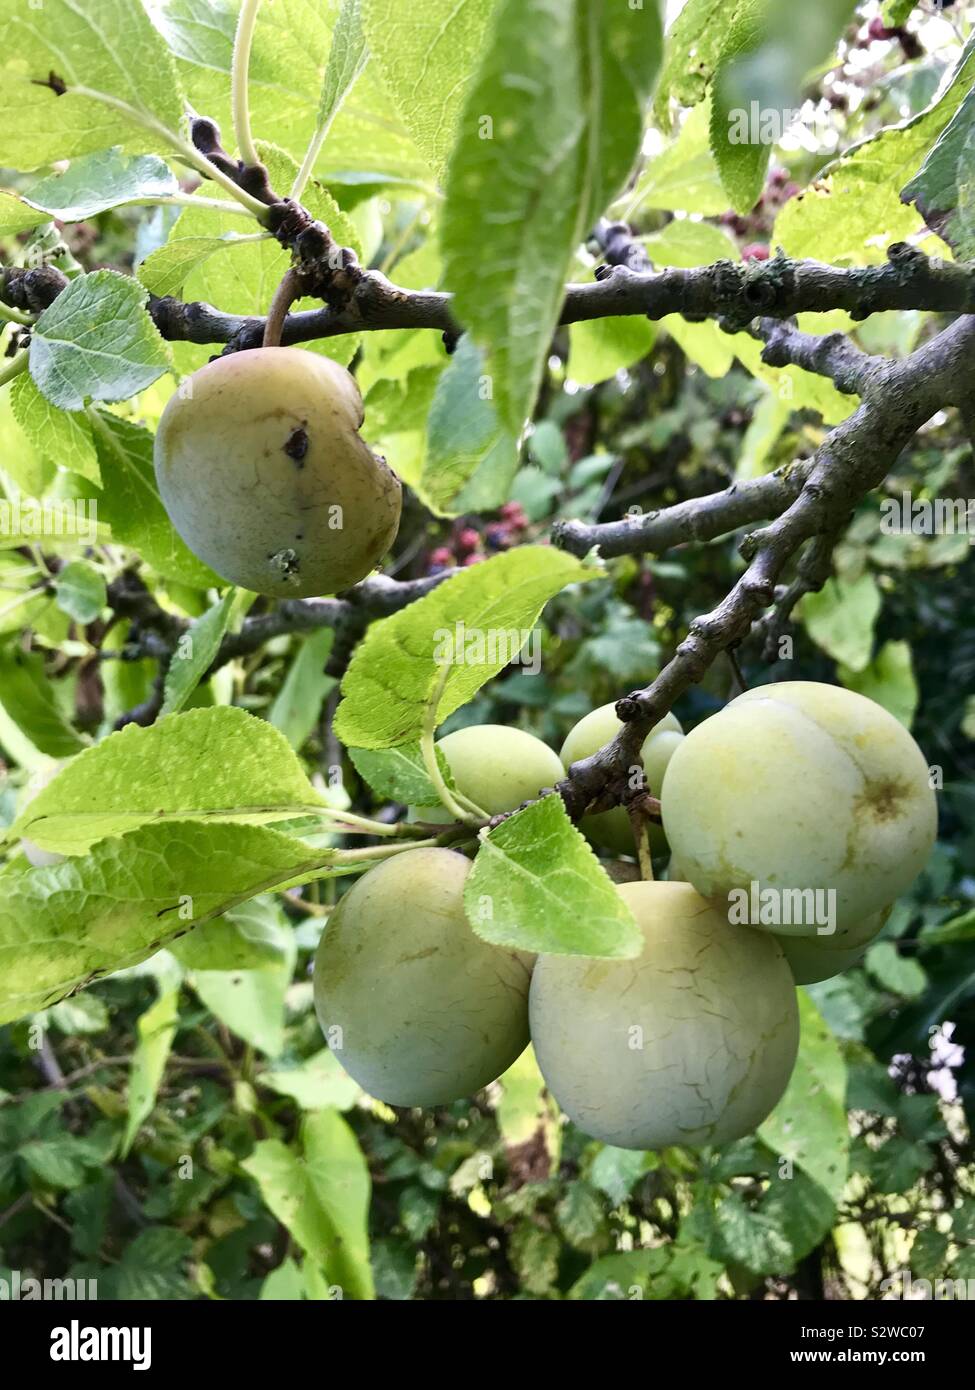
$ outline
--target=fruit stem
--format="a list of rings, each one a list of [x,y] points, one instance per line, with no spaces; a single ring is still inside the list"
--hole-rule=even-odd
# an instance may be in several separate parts
[[[441,802],[456,819],[465,824],[473,824],[490,819],[489,815],[468,798],[459,792],[454,793],[449,789],[441,772],[436,753],[434,738],[441,698],[450,674],[451,667],[449,662],[442,662],[436,686],[431,695],[425,715],[423,732],[420,739],[420,747],[426,771],[437,792]]]
[[[232,100],[234,128],[241,160],[248,165],[259,164],[260,160],[251,131],[248,90],[250,57],[260,0],[243,0],[240,11],[234,44],[232,62]]]
[[[26,349],[16,355],[6,366],[0,369],[0,387],[13,380],[28,368],[29,362],[29,353]]]
[[[0,302],[0,321],[7,321],[22,326],[30,326],[35,320],[34,316],[22,312],[12,307]]]
[[[284,324],[289,310],[293,302],[300,297],[300,284],[298,275],[294,268],[289,268],[278,285],[268,310],[263,337],[263,347],[280,347]]]
[[[627,808],[636,847],[641,876],[644,881],[653,882],[654,876],[649,836],[649,822],[642,807],[639,803],[634,803]]]

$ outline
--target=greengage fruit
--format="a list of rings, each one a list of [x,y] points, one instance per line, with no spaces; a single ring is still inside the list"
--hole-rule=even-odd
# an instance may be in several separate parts
[[[778,1103],[791,1075],[798,1047],[799,1021],[793,977],[778,940],[730,922],[687,883],[638,882],[620,885],[617,889],[644,935],[644,949],[638,958],[615,960],[565,955],[539,956],[530,990],[530,1025],[535,1054],[546,1083],[564,1112],[584,1133],[618,1147],[642,1149],[727,1143],[754,1130]]]
[[[436,745],[444,754],[456,787],[463,794],[491,816],[516,809],[522,802],[537,797],[540,790],[551,788],[566,775],[559,756],[536,736],[519,729],[497,724],[485,724],[461,728],[439,739]],[[416,809],[412,814],[417,820],[446,823],[454,818],[442,807]]]
[[[708,899],[728,901],[730,894],[757,892],[829,893],[838,946],[845,934],[904,892],[923,868],[936,837],[937,810],[924,755],[905,727],[877,703],[851,691],[815,682],[787,682],[750,689],[693,730],[680,744],[668,765],[661,792],[663,825],[677,865],[697,890]],[[784,914],[779,923],[751,922],[763,930],[804,937],[816,935],[815,921],[787,921]]]
[[[612,702],[591,711],[574,726],[565,739],[560,756],[567,770],[574,763],[588,757],[609,742],[622,727]],[[669,713],[650,730],[641,748],[641,757],[647,788],[652,795],[659,797],[665,770],[683,736],[682,727],[674,715]],[[603,812],[581,818],[580,828],[593,843],[615,854],[634,854],[635,846],[629,815],[621,805]],[[666,849],[666,840],[660,826],[650,825],[651,847],[656,854]]]
[[[397,534],[401,508],[401,485],[384,460],[373,454],[358,432],[363,420],[362,400],[355,379],[340,365],[308,350],[274,347],[244,351],[216,359],[193,374],[166,405],[155,439],[155,468],[160,494],[175,528],[192,552],[225,580],[261,594],[282,598],[331,594],[354,585],[377,565]]]
[[[424,848],[400,852],[371,869],[351,887],[330,915],[315,958],[314,989],[317,1014],[327,1042],[346,1071],[373,1097],[397,1106],[432,1106],[467,1097],[494,1080],[514,1062],[528,1042],[527,997],[533,958],[490,945],[474,933],[464,912],[463,895],[470,862],[450,849]]]

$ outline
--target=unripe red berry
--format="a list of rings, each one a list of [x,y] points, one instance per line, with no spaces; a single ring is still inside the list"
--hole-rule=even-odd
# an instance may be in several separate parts
[[[442,567],[446,567],[452,564],[453,558],[453,554],[449,547],[443,546],[439,546],[433,550],[430,556],[430,564]]]
[[[751,243],[742,248],[741,259],[744,261],[766,261],[769,257],[769,248],[766,244],[760,243]]]

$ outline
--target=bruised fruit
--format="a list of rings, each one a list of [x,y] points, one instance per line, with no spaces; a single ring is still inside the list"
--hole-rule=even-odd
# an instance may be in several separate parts
[[[530,994],[530,1023],[535,1054],[547,1085],[565,1113],[584,1133],[618,1147],[640,1149],[727,1143],[754,1130],[776,1105],[787,1085],[797,1054],[799,1023],[794,981],[778,940],[730,922],[685,883],[639,882],[617,887],[644,936],[643,952],[635,959],[609,960],[566,955],[540,956],[536,964]]]
[[[362,399],[354,379],[341,365],[312,352],[288,348],[262,348],[223,356],[195,372],[169,401],[160,421],[155,444],[155,470],[161,497],[176,530],[194,554],[227,581],[263,595],[284,598],[336,593],[358,582],[379,563],[397,533],[401,508],[401,484],[384,461],[373,454],[358,432],[363,420]]]
[[[786,935],[813,937],[825,912],[795,912],[794,901],[803,896],[829,913],[838,946],[846,934],[907,889],[925,864],[935,839],[937,812],[924,755],[905,727],[878,704],[849,690],[813,682],[786,682],[751,689],[693,730],[678,747],[666,770],[661,796],[664,828],[680,870],[702,895],[727,902],[745,895],[782,900],[780,913],[770,910],[750,925]]]
[[[330,916],[314,962],[315,1007],[327,1042],[346,1071],[373,1097],[397,1106],[432,1106],[467,1097],[494,1080],[513,1063],[528,1043],[527,1001],[532,957],[494,947],[475,935],[464,912],[463,895],[470,862],[450,849],[426,848],[401,852],[367,872],[347,893]]]
[[[596,752],[613,738],[623,726],[615,712],[615,704],[609,703],[592,711],[576,724],[566,738],[561,751],[561,758],[566,768]],[[647,789],[652,795],[659,797],[664,774],[670,759],[683,737],[682,727],[674,715],[669,713],[650,730],[641,748],[641,758]],[[593,843],[616,854],[633,854],[635,849],[633,834],[628,813],[621,805],[606,811],[583,818],[579,826]],[[667,847],[661,827],[652,824],[650,831],[652,850],[657,854]]]
[[[503,725],[487,724],[459,729],[438,740],[437,746],[444,754],[456,788],[490,816],[513,810],[563,779],[565,772],[561,760],[546,744],[530,733]],[[416,819],[438,822],[453,821],[453,816],[442,807],[418,808],[415,812]]]

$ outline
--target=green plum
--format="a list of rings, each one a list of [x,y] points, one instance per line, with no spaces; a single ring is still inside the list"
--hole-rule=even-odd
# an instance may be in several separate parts
[[[574,763],[588,757],[611,740],[623,725],[615,714],[615,705],[610,703],[593,710],[579,721],[568,734],[561,750],[561,759],[567,769]],[[682,727],[674,715],[669,713],[650,730],[641,748],[641,759],[647,787],[651,794],[659,797],[666,767],[683,737]],[[629,816],[622,806],[581,819],[580,827],[594,844],[615,854],[634,854],[635,848]],[[651,829],[651,846],[655,854],[666,850],[666,841],[660,827],[653,825]]]
[[[667,767],[662,790],[662,821],[677,865],[702,896],[729,904],[752,892],[782,899],[783,912],[749,924],[781,935],[816,936],[819,921],[785,909],[785,900],[816,896],[830,913],[837,947],[851,945],[849,933],[909,887],[928,859],[936,835],[937,809],[924,755],[905,727],[877,703],[848,690],[814,682],[786,682],[751,689],[693,730],[681,743]]]
[[[314,961],[314,989],[317,1014],[327,1042],[346,1071],[373,1097],[396,1106],[432,1106],[467,1097],[497,1078],[516,1060],[528,1042],[527,999],[533,958],[490,945],[474,933],[464,912],[464,887],[471,865],[464,856],[446,848],[419,848],[399,853],[366,872],[347,892],[329,918]]]
[[[585,1133],[613,1146],[642,1149],[727,1143],[753,1131],[777,1104],[787,1085],[797,1054],[799,1023],[794,981],[780,944],[774,937],[732,924],[686,883],[638,882],[617,887],[644,935],[643,953],[633,959],[598,959],[566,955],[539,956],[530,991],[530,1028],[536,1056],[547,1085],[565,1113]]]

